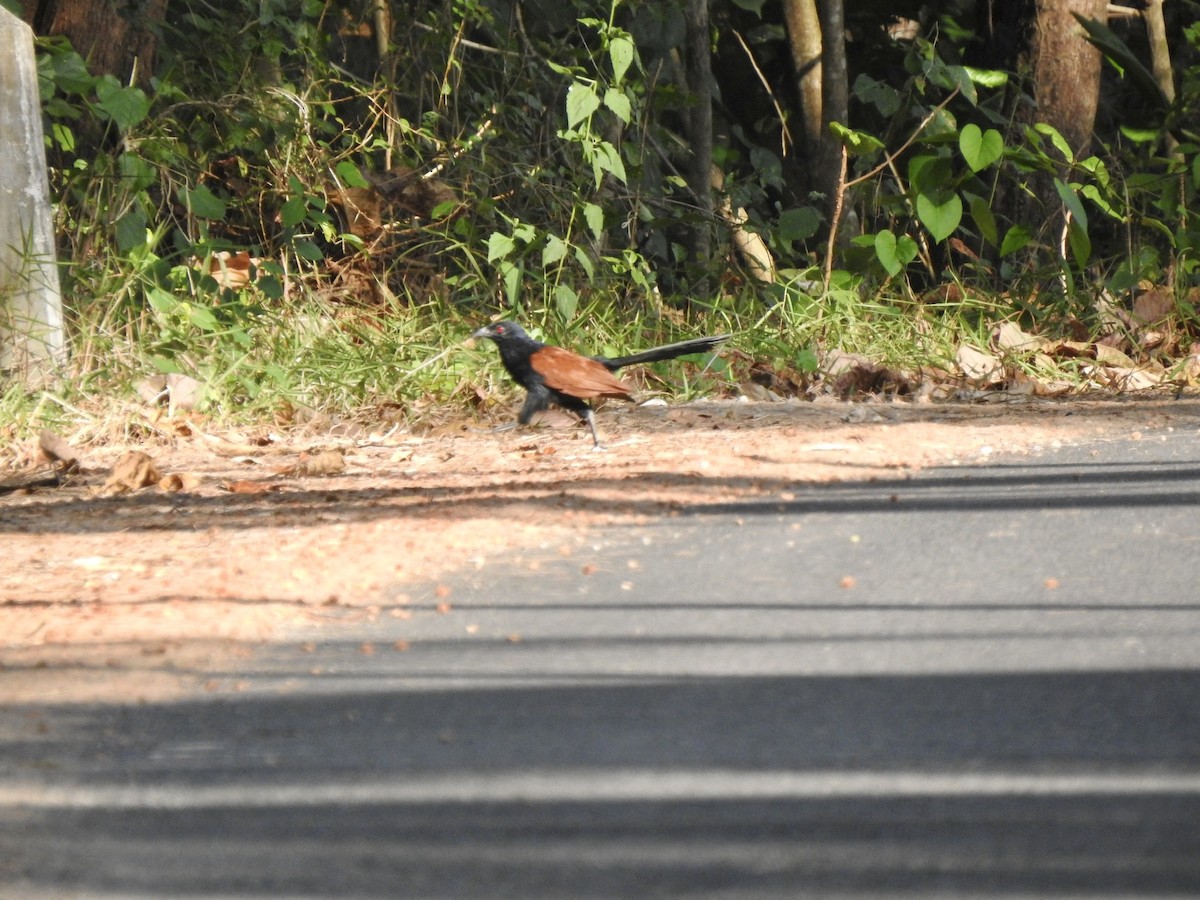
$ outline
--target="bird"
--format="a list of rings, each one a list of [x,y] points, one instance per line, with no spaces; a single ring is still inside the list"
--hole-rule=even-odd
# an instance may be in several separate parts
[[[513,379],[528,392],[517,419],[517,424],[528,425],[535,414],[555,405],[576,415],[589,426],[595,449],[603,449],[596,426],[593,410],[588,401],[597,398],[614,398],[633,401],[633,388],[613,374],[626,366],[665,360],[712,350],[731,336],[727,334],[692,339],[656,347],[626,356],[611,358],[598,356],[588,357],[560,347],[545,344],[531,337],[519,324],[509,321],[498,321],[482,327],[473,333],[472,338],[488,338],[497,345],[503,365]]]

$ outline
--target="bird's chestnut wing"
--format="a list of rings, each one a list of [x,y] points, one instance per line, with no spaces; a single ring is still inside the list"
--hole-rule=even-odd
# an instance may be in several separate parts
[[[601,363],[557,347],[545,346],[536,351],[531,358],[531,366],[543,379],[547,386],[564,394],[582,399],[601,397],[630,398],[633,388],[617,378]]]

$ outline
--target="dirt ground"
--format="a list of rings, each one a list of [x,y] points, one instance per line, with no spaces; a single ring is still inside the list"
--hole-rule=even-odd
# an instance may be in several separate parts
[[[1166,427],[1195,428],[1195,404],[1169,401],[1022,401],[997,399],[979,404],[712,403],[603,409],[598,417],[607,450],[595,453],[585,429],[560,421],[559,426],[494,433],[477,422],[458,422],[428,434],[291,434],[261,442],[193,434],[132,448],[113,446],[81,452],[82,472],[61,486],[11,489],[0,495],[0,692],[15,701],[78,700],[112,693],[114,677],[127,680],[131,697],[145,698],[180,689],[228,689],[204,674],[213,657],[251,653],[262,642],[318,639],[321,630],[366,617],[446,613],[453,608],[453,593],[440,580],[461,567],[536,566],[550,557],[576,556],[584,566],[589,532],[693,505],[788,496],[801,483],[908,477],[920,469],[1105,437],[1127,437]],[[111,468],[131,449],[146,452],[171,489],[154,486],[103,497]],[[298,474],[296,463],[330,449],[340,454],[345,468],[326,475]],[[103,691],[94,672],[107,671]]]

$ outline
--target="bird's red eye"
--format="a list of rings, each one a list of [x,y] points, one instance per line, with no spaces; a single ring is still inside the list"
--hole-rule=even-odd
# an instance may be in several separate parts
[[[493,331],[497,334],[504,334],[506,330],[505,326],[498,324],[493,327]]]

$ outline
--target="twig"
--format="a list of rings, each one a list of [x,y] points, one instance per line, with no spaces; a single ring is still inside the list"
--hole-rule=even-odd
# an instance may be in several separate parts
[[[847,187],[846,177],[848,164],[848,150],[844,143],[841,147],[841,153],[838,183],[833,214],[831,218],[830,232],[827,247],[824,275],[824,291],[828,291],[830,285],[833,261],[833,254],[844,203],[844,199]]]
[[[936,115],[950,103],[960,93],[960,88],[956,87],[942,102],[932,109],[903,144],[893,153],[889,154],[885,148],[884,152],[885,161],[866,173],[846,183],[844,187],[849,188],[870,179],[893,164],[895,158],[901,154],[913,144],[920,134],[930,123]]]
[[[788,145],[795,143],[790,133],[784,112],[764,74],[761,70],[750,48],[740,33],[735,28],[733,32],[740,45],[748,58],[755,72],[773,104],[781,127],[781,155],[786,157],[788,152]]]

